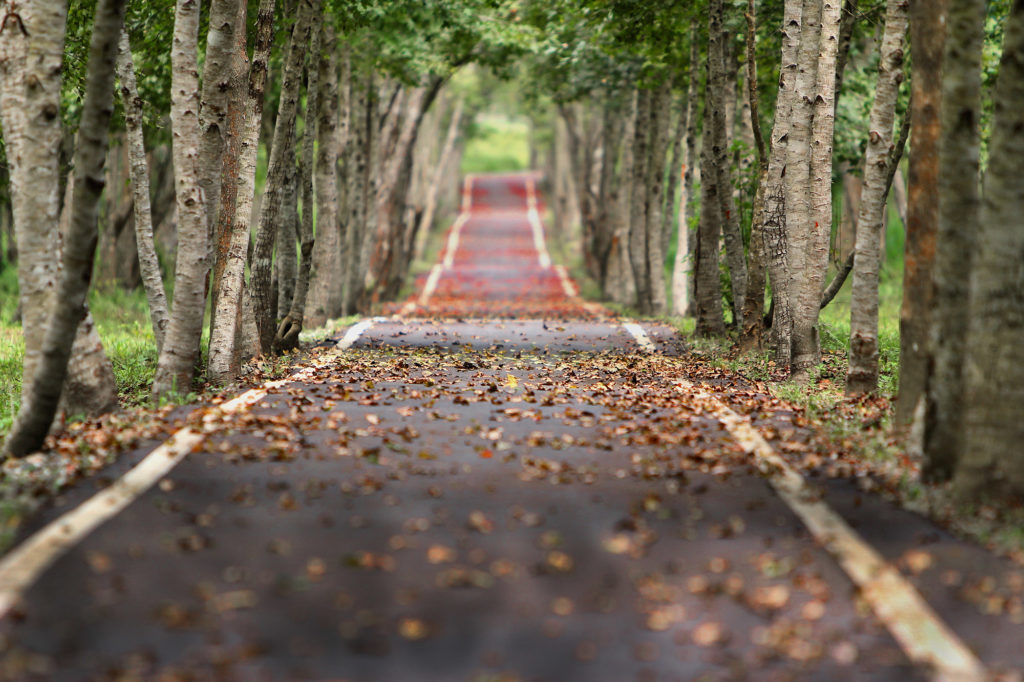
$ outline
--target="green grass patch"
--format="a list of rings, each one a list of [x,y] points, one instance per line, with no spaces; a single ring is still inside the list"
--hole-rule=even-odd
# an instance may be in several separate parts
[[[529,165],[529,127],[527,122],[500,116],[479,115],[471,128],[462,161],[461,170],[463,174],[477,173],[512,172],[527,170]]]

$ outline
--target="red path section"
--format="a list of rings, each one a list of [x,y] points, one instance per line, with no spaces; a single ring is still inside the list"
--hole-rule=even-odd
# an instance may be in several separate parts
[[[401,312],[408,316],[453,318],[589,319],[607,314],[599,306],[588,306],[576,295],[577,289],[561,266],[553,265],[547,251],[542,218],[545,208],[535,189],[535,175],[482,175],[468,177],[464,187],[463,211],[447,233],[438,261],[431,271],[417,279],[416,293],[401,306]]]

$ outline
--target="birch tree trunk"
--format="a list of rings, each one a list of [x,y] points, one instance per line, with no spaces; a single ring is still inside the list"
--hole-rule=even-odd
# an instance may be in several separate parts
[[[908,9],[906,0],[888,0],[875,98],[870,115],[868,141],[865,159],[864,182],[857,226],[851,304],[851,327],[849,365],[846,386],[847,394],[870,393],[877,389],[879,353],[878,344],[878,288],[881,257],[880,240],[889,171],[890,148],[894,145],[893,131],[899,87],[903,79],[904,39],[908,24]]]
[[[274,320],[284,317],[290,308],[294,296],[297,273],[297,262],[298,254],[296,244],[299,233],[298,199],[299,195],[299,170],[293,161],[286,166],[282,200],[277,227],[274,270],[277,287],[276,303],[272,306]],[[286,158],[294,160],[296,139],[293,135],[287,142]]]
[[[660,314],[665,312],[667,303],[666,298],[664,255],[662,248],[662,233],[666,162],[666,149],[670,125],[671,104],[672,100],[671,81],[665,80],[651,97],[651,105],[649,135],[650,142],[646,189],[646,215],[645,219],[646,267],[650,281],[650,312]]]
[[[948,0],[948,32],[943,63],[942,120],[942,140],[939,159],[939,219],[934,270],[935,304],[932,310],[931,334],[933,369],[928,388],[925,423],[925,463],[922,474],[934,480],[946,480],[953,475],[964,444],[963,414],[965,408],[963,371],[968,323],[968,290],[975,240],[972,227],[980,224],[979,176],[982,56],[986,7],[984,0]]]
[[[686,132],[686,101],[679,101],[677,106],[678,110],[671,137],[672,141],[668,167],[667,184],[663,199],[661,213],[661,223],[659,232],[661,239],[661,247],[663,254],[667,254],[670,248],[676,207],[676,198],[679,192],[681,174],[684,168],[684,147]]]
[[[350,147],[347,161],[349,186],[346,191],[348,207],[343,272],[346,278],[345,297],[345,314],[353,314],[356,310],[362,288],[362,281],[359,277],[359,262],[366,229],[370,151],[370,141],[376,127],[376,103],[372,96],[373,90],[372,78],[365,78],[353,68],[350,98],[352,115]]]
[[[731,278],[733,322],[739,329],[741,324],[743,305],[746,287],[746,271],[744,247],[739,218],[734,206],[729,151],[734,120],[735,102],[735,78],[727,78],[726,58],[732,61],[730,51],[726,49],[723,24],[724,18],[724,8],[721,0],[711,0],[708,5],[709,25],[708,60],[709,67],[707,97],[711,99],[713,111],[724,112],[721,116],[713,112],[710,128],[705,127],[705,134],[711,133],[714,159],[711,169],[714,173],[713,180],[718,186],[716,194],[720,203],[719,212],[726,249],[726,256]],[[711,175],[704,176],[704,183],[711,179]]]
[[[426,191],[426,199],[423,212],[420,218],[420,223],[417,250],[417,254],[421,254],[425,248],[426,241],[433,226],[444,176],[448,169],[463,120],[464,99],[460,96],[450,116],[449,123],[445,137],[437,163]]]
[[[810,211],[805,232],[807,240],[802,265],[802,277],[794,310],[794,332],[793,361],[794,379],[804,381],[810,369],[820,364],[821,359],[818,320],[828,267],[832,219],[832,165],[835,113],[835,74],[841,14],[841,0],[824,0],[821,7],[817,54],[815,91],[812,96],[813,110],[809,169]]]
[[[939,146],[941,127],[942,55],[946,31],[946,0],[910,0],[910,40],[912,56],[911,150],[908,168],[908,214],[904,262],[903,300],[900,317],[900,378],[899,395],[896,405],[896,423],[908,425],[926,391],[929,357],[928,329],[933,301],[932,275],[939,204]]]
[[[158,258],[155,250],[150,197],[150,173],[145,151],[142,123],[142,108],[144,103],[138,93],[130,44],[127,32],[123,30],[120,39],[117,72],[120,83],[120,91],[125,114],[126,139],[130,163],[135,221],[136,240],[142,279],[150,312],[150,317],[159,355],[162,350],[169,319],[166,294]]]
[[[200,147],[200,183],[205,201],[205,210],[212,240],[221,189],[221,172],[226,144],[226,132],[229,103],[232,97],[232,66],[234,57],[235,31],[245,32],[245,21],[236,26],[239,15],[239,7],[247,0],[211,0],[209,12],[209,25],[204,63],[199,115],[201,132]]]
[[[319,59],[319,78],[323,88],[323,98],[319,108],[318,137],[318,152],[316,166],[316,185],[317,213],[316,238],[313,250],[309,294],[304,321],[304,326],[321,327],[328,319],[338,317],[342,309],[341,228],[339,220],[338,190],[339,182],[338,164],[343,142],[343,130],[339,120],[338,47],[334,25],[324,24],[323,49]]]
[[[788,368],[791,364],[792,324],[792,311],[790,277],[791,258],[788,231],[786,173],[789,156],[790,132],[796,94],[802,11],[802,0],[785,0],[782,33],[781,66],[774,124],[771,136],[772,143],[764,195],[765,203],[761,230],[763,236],[766,264],[771,284],[773,304],[772,343],[777,367]]]
[[[761,127],[756,54],[756,10],[754,0],[748,0],[748,7],[745,16],[748,26],[746,45],[747,56],[746,63],[747,104],[745,108],[749,115],[750,134],[756,154],[758,168],[757,185],[753,202],[749,248],[749,263],[747,284],[742,315],[743,320],[740,339],[740,347],[743,352],[762,348],[762,342],[766,273],[764,239],[764,220],[765,198],[769,168],[769,159]]]
[[[705,95],[705,110],[701,160],[701,210],[696,247],[696,334],[704,337],[724,335],[725,329],[719,273],[719,244],[722,228],[722,201],[719,195],[724,189],[720,184],[716,167],[715,126],[722,127],[725,115],[722,98],[714,92],[712,60],[721,59],[721,49],[712,46],[717,28],[714,9],[709,8],[709,36],[707,62],[707,83]]]
[[[800,29],[800,50],[797,65],[796,91],[791,116],[785,176],[786,194],[786,213],[789,259],[790,304],[793,317],[791,370],[799,381],[815,358],[813,330],[803,297],[808,287],[807,278],[811,276],[808,257],[814,237],[811,162],[812,127],[815,110],[815,101],[821,30],[822,0],[804,0]]]
[[[304,114],[303,143],[301,153],[301,172],[302,214],[299,229],[301,262],[295,281],[293,300],[277,331],[275,343],[276,350],[290,350],[297,347],[304,320],[312,257],[315,241],[314,218],[314,165],[320,102],[319,75],[323,31],[321,26],[313,30],[307,72],[306,108]],[[332,176],[331,183],[336,182]]]
[[[113,104],[114,66],[124,13],[125,0],[98,0],[90,45],[82,114],[75,154],[73,196],[69,229],[63,255],[63,271],[57,296],[47,325],[40,358],[27,391],[23,391],[23,398],[18,415],[4,444],[4,455],[9,456],[25,456],[41,447],[57,411],[78,326],[86,314],[86,299],[90,286],[97,239],[98,204],[105,185],[104,169]]]
[[[677,231],[677,249],[673,267],[673,314],[680,316],[689,315],[691,306],[691,293],[689,285],[692,268],[692,261],[690,249],[690,220],[692,216],[693,167],[695,163],[696,155],[697,120],[699,100],[699,65],[698,22],[695,17],[691,26],[690,37],[690,61],[688,86],[687,90],[685,151],[682,190],[679,201],[679,221]]]
[[[31,383],[41,356],[44,335],[53,303],[60,270],[59,260],[52,255],[59,238],[59,152],[61,141],[60,99],[66,13],[65,4],[59,0],[41,0],[25,6],[17,19],[10,17],[0,39],[3,82],[0,86],[0,115],[2,119],[6,154],[10,170],[10,189],[18,254],[18,279],[22,326],[25,348],[22,379],[22,401],[30,400]]]
[[[648,169],[650,161],[648,147],[650,133],[649,126],[651,107],[651,92],[645,88],[637,91],[636,124],[632,142],[633,156],[631,198],[629,216],[629,253],[636,289],[636,305],[641,314],[649,314],[653,312],[652,281],[649,265],[647,242],[647,222],[646,187],[649,176]]]
[[[251,285],[261,351],[265,354],[271,354],[276,327],[272,302],[271,282],[275,239],[285,198],[285,184],[289,171],[295,165],[293,145],[304,55],[308,41],[313,13],[313,1],[300,0],[297,17],[284,55],[281,91],[267,174],[267,181],[262,199],[251,269]]]
[[[176,265],[174,296],[165,343],[159,358],[153,389],[154,400],[175,393],[188,393],[191,387],[205,308],[205,280],[209,256],[206,214],[200,184],[201,172],[199,150],[201,131],[198,117],[199,99],[198,67],[196,57],[200,15],[199,4],[196,0],[177,0],[172,52],[172,94],[171,117],[178,229],[178,250]]]
[[[1019,165],[1024,151],[1024,138],[1020,135],[1024,122],[1024,3],[1013,2],[1005,26],[1003,53],[995,95],[995,112],[977,245],[971,269],[969,304],[970,321],[966,349],[965,447],[953,482],[958,496],[971,501],[990,499],[1013,501],[1024,497],[1024,457],[1020,448],[1024,435],[1024,346],[1020,341],[1024,326],[1024,232],[1021,221],[1024,214],[1024,182]]]
[[[256,26],[255,44],[247,81],[247,94],[244,106],[244,128],[239,141],[238,173],[236,190],[237,202],[234,206],[222,206],[223,229],[229,236],[229,244],[225,255],[223,275],[214,279],[213,285],[219,289],[216,296],[216,308],[211,334],[209,361],[209,375],[214,382],[226,383],[237,377],[240,369],[239,344],[245,312],[243,304],[244,272],[249,241],[260,131],[264,105],[264,94],[268,73],[268,62],[273,43],[274,0],[261,0]]]

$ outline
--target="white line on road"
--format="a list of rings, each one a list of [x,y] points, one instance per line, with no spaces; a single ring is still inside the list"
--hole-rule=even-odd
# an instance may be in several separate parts
[[[908,581],[836,513],[787,461],[777,454],[748,420],[737,414],[714,395],[696,389],[692,383],[684,379],[676,382],[677,391],[708,402],[717,417],[746,452],[755,456],[759,468],[780,497],[803,522],[813,536],[838,562],[860,590],[862,596],[912,661],[932,668],[934,680],[945,682],[966,682],[986,679],[986,672],[982,663],[933,610],[912,584]],[[622,327],[633,336],[641,347],[650,352],[655,348],[641,325],[625,322]]]
[[[532,230],[534,245],[538,253],[538,257],[539,265],[544,269],[551,267],[552,261],[546,245],[544,230],[537,207],[537,202],[535,184],[535,179],[531,176],[526,181],[528,212],[528,219]]]
[[[454,263],[454,257],[457,250],[462,228],[468,222],[470,214],[467,211],[459,215],[449,232],[448,240],[446,245],[445,252],[442,262],[444,269],[448,270],[452,268]]]
[[[219,417],[238,412],[253,405],[267,395],[268,391],[309,377],[319,367],[311,366],[300,369],[285,379],[268,382],[216,407],[203,417],[203,428],[187,427],[177,431],[110,486],[61,516],[25,540],[0,561],[0,620],[5,617],[21,596],[53,562],[103,523],[114,517],[166,475],[189,454],[200,448]],[[375,322],[384,318],[361,321],[349,329],[337,348],[347,349]]]
[[[360,336],[373,326],[377,322],[383,321],[385,318],[369,318],[361,321],[348,329],[343,337],[335,346],[341,350],[346,350],[353,346],[358,340]]]

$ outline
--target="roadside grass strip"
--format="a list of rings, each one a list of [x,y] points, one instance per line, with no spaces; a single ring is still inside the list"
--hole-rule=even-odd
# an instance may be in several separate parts
[[[332,356],[328,355],[319,362],[296,371],[285,379],[268,382],[216,407],[203,417],[203,428],[186,427],[178,430],[114,483],[75,508],[67,512],[25,540],[0,561],[0,621],[4,618],[17,603],[20,597],[48,567],[95,529],[118,514],[165,476],[188,455],[199,451],[220,418],[247,409],[265,397],[272,390],[294,382],[310,378]],[[336,347],[341,350],[349,349],[379,318],[363,321],[351,327]]]
[[[849,526],[844,519],[824,502],[821,497],[787,461],[777,454],[756,429],[712,394],[701,390],[685,379],[675,380],[677,391],[701,402],[709,409],[747,453],[754,455],[759,468],[779,496],[804,524],[818,543],[833,556],[858,588],[862,596],[911,661],[931,670],[935,682],[971,682],[988,679],[982,663],[932,609],[915,587]],[[642,327],[635,323],[622,323],[623,327],[647,353],[657,349]]]

